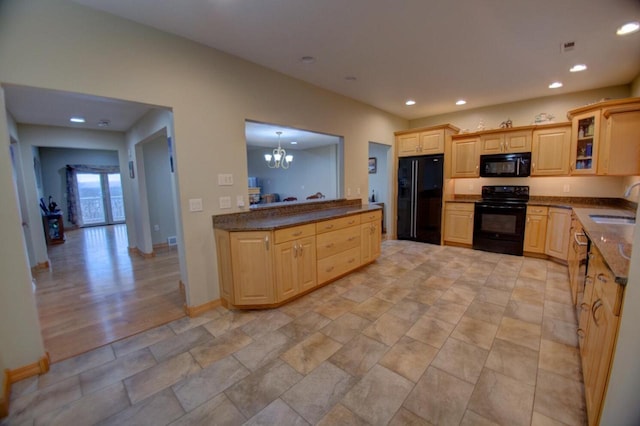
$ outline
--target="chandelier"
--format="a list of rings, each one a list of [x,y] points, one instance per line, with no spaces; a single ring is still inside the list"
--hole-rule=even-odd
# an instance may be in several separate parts
[[[289,154],[287,155],[285,150],[281,148],[280,139],[282,132],[279,131],[275,133],[278,135],[278,147],[273,150],[273,154],[265,154],[264,158],[269,168],[277,168],[288,169],[290,165],[293,160],[293,155]]]

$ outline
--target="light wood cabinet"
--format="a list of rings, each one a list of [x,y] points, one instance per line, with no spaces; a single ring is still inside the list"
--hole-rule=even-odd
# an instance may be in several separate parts
[[[571,223],[571,210],[569,209],[558,208],[551,207],[548,211],[547,234],[545,248],[545,253],[550,256],[558,259],[566,261],[568,257]]]
[[[616,175],[621,176],[640,175],[640,103],[628,105],[623,108],[605,108],[602,113],[604,136],[601,140],[598,165],[598,175]]]
[[[370,221],[365,221],[364,215],[363,215],[361,227],[361,260],[363,264],[368,263],[376,259],[380,255],[381,245],[381,224],[379,211],[378,214],[374,215]]]
[[[479,176],[479,139],[476,137],[465,137],[461,138],[455,138],[452,140],[451,159],[451,178],[471,178]]]
[[[584,315],[581,314],[579,331],[584,333],[581,351],[586,404],[589,424],[595,425],[599,423],[602,406],[606,393],[613,355],[618,333],[620,308],[623,295],[623,287],[616,283],[613,275],[606,265],[597,249],[593,245],[589,260],[589,281],[591,296],[588,301],[583,302],[584,310]]]
[[[572,121],[571,166],[571,175],[586,174],[629,176],[640,174],[640,97],[606,101],[570,110],[567,115]]]
[[[445,242],[451,242],[461,244],[470,245],[473,243],[474,207],[474,203],[463,203],[447,202],[445,206],[444,239]]]
[[[579,114],[573,117],[572,122],[572,135],[570,153],[570,170],[572,175],[595,174],[597,169],[597,160],[600,126],[600,110],[596,110]]]
[[[543,128],[537,128],[533,131],[532,142],[532,163],[531,176],[538,176],[569,175],[569,155],[571,147],[571,122],[566,124],[547,126]]]
[[[253,232],[234,232],[230,234],[230,241],[234,294],[234,305],[252,305],[271,304],[275,302],[274,291],[272,243],[272,236],[270,231],[257,231]]]
[[[408,131],[396,132],[397,157],[439,154],[444,153],[445,149],[446,139],[453,134],[457,133],[459,129],[453,126],[446,125],[417,129]]]
[[[547,228],[548,207],[538,206],[527,206],[527,215],[525,228],[524,245],[524,252],[543,254],[545,251]]]
[[[495,133],[483,134],[480,138],[480,155],[490,154],[509,153],[530,152],[531,150],[532,138],[531,130],[518,130],[512,131],[505,130]]]
[[[276,302],[280,302],[290,298],[300,293],[311,289],[315,287],[317,283],[316,276],[316,245],[315,236],[314,236],[275,245],[276,292]]]
[[[231,232],[220,229],[215,229],[221,299],[226,303],[239,308],[269,306],[275,306],[313,289],[376,259],[381,252],[381,211],[377,210],[318,222],[268,231]]]

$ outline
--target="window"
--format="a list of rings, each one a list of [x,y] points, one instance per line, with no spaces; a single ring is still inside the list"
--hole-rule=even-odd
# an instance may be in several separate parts
[[[124,222],[125,216],[120,175],[116,173],[78,173],[77,176],[79,207],[83,225],[88,226],[110,224]]]

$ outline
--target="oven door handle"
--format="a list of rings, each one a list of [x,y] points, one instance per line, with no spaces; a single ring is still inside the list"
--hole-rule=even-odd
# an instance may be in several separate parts
[[[512,210],[526,210],[526,206],[516,205],[500,205],[490,204],[492,205],[484,204],[477,204],[476,207],[480,208],[491,209]]]

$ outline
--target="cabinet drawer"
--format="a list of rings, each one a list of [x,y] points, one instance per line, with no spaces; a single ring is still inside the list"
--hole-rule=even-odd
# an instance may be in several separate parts
[[[540,206],[527,206],[527,209],[526,214],[529,215],[548,215],[548,207]]]
[[[323,283],[348,272],[360,266],[361,261],[360,256],[361,256],[360,247],[358,247],[327,257],[318,261],[317,266],[318,283]]]
[[[457,211],[473,212],[475,207],[474,203],[457,203],[447,202],[445,208],[446,210]]]
[[[363,223],[375,221],[380,221],[382,216],[382,214],[381,210],[376,210],[378,211],[373,211],[361,214],[360,216],[361,220],[361,223]]]
[[[304,238],[315,234],[315,224],[311,223],[313,224],[309,224],[280,229],[275,231],[275,244],[277,244],[289,241],[300,238]]]
[[[615,282],[615,278],[604,262],[599,261],[595,274],[595,279],[596,285],[602,287],[602,291],[603,297],[615,316],[619,316],[620,313],[622,296],[623,286],[622,286]]]
[[[325,221],[316,223],[316,233],[321,234],[319,233],[329,232],[341,229],[360,224],[360,215],[352,215],[350,216],[344,217]]]
[[[360,246],[360,226],[355,226],[349,228],[336,231],[319,234],[316,239],[316,251],[318,259],[322,259],[339,253],[352,248]]]

